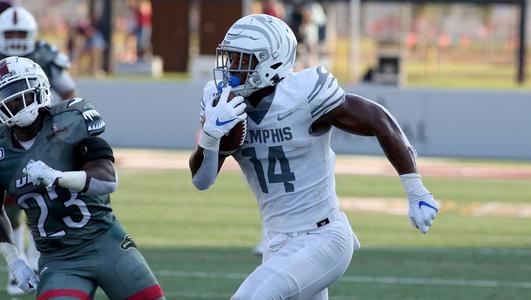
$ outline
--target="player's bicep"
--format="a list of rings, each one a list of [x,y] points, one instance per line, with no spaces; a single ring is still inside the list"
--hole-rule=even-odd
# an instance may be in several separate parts
[[[347,94],[344,101],[339,105],[319,118],[314,124],[317,126],[324,124],[334,126],[347,132],[359,135],[372,136],[376,135],[381,126],[387,126],[388,122],[387,121],[388,117],[385,111],[379,105],[360,96],[352,94]]]
[[[83,170],[87,172],[87,177],[90,177],[106,181],[116,181],[116,174],[114,166],[114,155],[111,147],[105,140],[98,136],[89,136],[78,143],[75,149],[75,159],[80,170]]]

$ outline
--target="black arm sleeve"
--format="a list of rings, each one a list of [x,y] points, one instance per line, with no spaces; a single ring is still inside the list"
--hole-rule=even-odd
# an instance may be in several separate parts
[[[98,136],[89,136],[78,143],[74,151],[75,158],[79,169],[87,162],[99,159],[108,159],[114,163],[115,161],[113,154],[112,148],[105,140]]]

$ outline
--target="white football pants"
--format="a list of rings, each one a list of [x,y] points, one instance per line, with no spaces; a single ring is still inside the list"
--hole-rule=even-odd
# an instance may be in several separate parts
[[[310,231],[289,233],[267,232],[268,241],[264,252],[262,264],[255,269],[242,283],[236,293],[232,296],[231,300],[279,300],[283,299],[296,300],[328,300],[328,294],[327,287],[341,277],[349,265],[354,251],[360,247],[359,241],[353,232],[346,216],[343,212],[339,212],[335,218],[328,224]]]

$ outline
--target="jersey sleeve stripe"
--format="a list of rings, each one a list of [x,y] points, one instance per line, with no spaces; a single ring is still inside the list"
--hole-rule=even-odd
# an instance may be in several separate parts
[[[309,95],[308,98],[308,103],[310,103],[319,93],[324,86],[328,77],[329,77],[330,73],[327,72],[323,74],[321,66],[316,69],[317,75],[318,73],[318,78],[312,91]]]
[[[337,85],[337,80],[334,76],[327,88],[331,88],[334,84]]]
[[[318,105],[316,107],[312,108],[312,114],[318,110],[324,105],[331,99],[336,95],[340,88],[339,86],[336,86],[336,88],[330,95]]]
[[[339,104],[343,102],[345,97],[346,93],[343,93],[341,96],[326,106],[321,109],[320,111],[313,113],[312,114],[312,118],[315,118],[317,115],[324,114],[324,113],[329,111],[329,108],[334,107]]]

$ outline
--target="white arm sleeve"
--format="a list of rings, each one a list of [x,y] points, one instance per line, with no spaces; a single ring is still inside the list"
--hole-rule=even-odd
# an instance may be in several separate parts
[[[209,188],[215,182],[218,172],[218,164],[219,158],[218,153],[219,152],[205,149],[203,151],[203,161],[200,167],[192,178],[192,182],[197,189],[201,190],[205,190]]]

